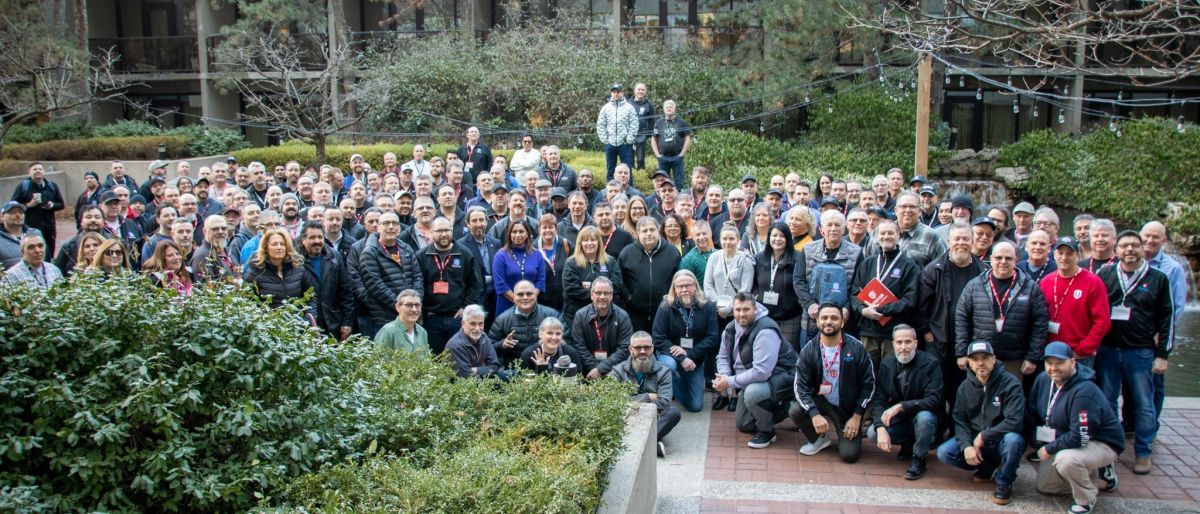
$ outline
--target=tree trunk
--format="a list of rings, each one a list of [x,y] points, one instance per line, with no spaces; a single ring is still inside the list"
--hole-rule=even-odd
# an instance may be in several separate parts
[[[312,136],[312,144],[315,146],[316,160],[317,164],[322,164],[326,163],[326,154],[327,136],[323,133]]]

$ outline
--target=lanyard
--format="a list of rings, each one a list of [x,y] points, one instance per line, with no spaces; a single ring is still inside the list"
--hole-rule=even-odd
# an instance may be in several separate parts
[[[446,255],[444,261],[438,259],[438,255],[434,254],[433,257],[435,264],[438,269],[439,275],[439,281],[444,281],[444,269],[451,259],[451,255]]]
[[[604,349],[604,337],[603,335],[607,327],[607,321],[603,326],[600,324],[598,319],[594,319],[592,324],[594,328],[597,339],[597,344],[599,349]]]
[[[723,266],[725,270],[727,282],[729,283],[732,289],[735,294],[738,292],[737,285],[735,284],[730,272],[728,260],[724,253],[721,254]],[[736,259],[736,253],[735,256]]]
[[[1052,292],[1052,296],[1054,303],[1054,307],[1051,312],[1056,318],[1066,297],[1070,295],[1070,289],[1074,281],[1079,276],[1078,271],[1067,283],[1064,292],[1060,297],[1058,294],[1058,285],[1062,278],[1060,274],[1054,281]]]
[[[684,337],[690,337],[690,330],[693,324],[694,318],[694,307],[689,307],[685,310],[680,304],[678,307],[684,326],[685,332]]]
[[[1099,269],[1108,264],[1111,264],[1117,262],[1117,257],[1114,253],[1114,255],[1108,259],[1102,260],[1093,258],[1089,262],[1089,271],[1096,273]]]
[[[552,274],[555,270],[554,256],[556,248],[554,244],[552,243],[549,254],[547,252],[545,248],[541,248],[539,251],[543,259],[549,267]]]
[[[48,280],[46,270],[44,262],[42,265],[37,268],[35,273],[35,269],[27,264],[26,265],[33,276],[38,285],[43,286],[48,286]]]
[[[840,341],[831,359],[826,361],[823,350],[821,356],[824,369],[827,374],[833,370],[839,363],[840,352],[842,348],[842,342]]]
[[[517,261],[516,256],[510,249],[509,251],[510,255],[519,268],[521,279],[525,279],[525,271],[527,258],[527,254],[522,253],[522,259],[519,261]]]
[[[884,265],[885,261],[885,255],[881,252],[878,259],[876,268],[877,272],[876,276],[878,277],[881,282],[885,279],[887,275],[894,267],[898,261],[900,253],[885,267]]]
[[[612,239],[614,237],[617,230],[614,226],[612,230],[610,233],[606,238],[604,242],[604,249],[607,250]]]
[[[1124,305],[1130,290],[1148,273],[1149,269],[1147,262],[1143,262],[1139,268],[1133,274],[1128,280],[1125,277],[1123,270],[1117,269],[1117,275],[1122,292],[1122,298],[1121,305]]]
[[[1018,277],[1017,273],[1014,269],[1014,274],[1011,279],[1011,281],[1003,296],[999,295],[996,289],[994,276],[989,274],[989,287],[994,299],[997,301],[999,311],[999,319],[1003,320],[1005,317],[1005,307],[1010,294],[1015,287]]]
[[[769,288],[770,292],[774,292],[774,284],[778,267],[780,265],[780,261],[778,261],[774,258],[774,254],[770,258],[770,264],[771,270]]]
[[[1045,419],[1048,421],[1052,410],[1057,398],[1062,391],[1061,387],[1056,390],[1055,385],[1052,380],[1049,387],[1050,391],[1046,413]]]

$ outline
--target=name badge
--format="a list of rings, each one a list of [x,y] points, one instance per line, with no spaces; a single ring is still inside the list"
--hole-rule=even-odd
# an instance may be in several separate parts
[[[1130,320],[1131,314],[1131,309],[1127,307],[1123,306],[1113,306],[1111,312],[1111,320],[1116,321],[1126,321]]]
[[[1036,429],[1036,440],[1043,443],[1052,443],[1056,438],[1056,434],[1055,430],[1047,426],[1038,426]]]
[[[832,393],[832,384],[828,382],[823,382],[819,388],[818,394],[822,396],[826,396]]]
[[[586,289],[590,289],[591,283],[590,281],[585,281],[581,283],[582,287]]]
[[[433,284],[433,294],[449,294],[449,283],[446,281],[435,281]]]
[[[729,308],[732,304],[732,296],[726,295],[719,295],[716,300],[717,306],[719,310],[723,310]]]
[[[763,303],[766,305],[774,306],[778,304],[779,297],[779,293],[773,292],[764,292],[763,297]]]
[[[592,352],[595,359],[600,360],[606,360],[608,357],[608,352],[601,350],[597,350]]]
[[[1048,329],[1049,333],[1054,334],[1058,334],[1060,329],[1060,324],[1057,322],[1050,321],[1052,322],[1048,322]]]
[[[995,320],[996,330],[997,334],[998,334],[1003,331],[1004,323],[1005,320],[1002,318]]]
[[[694,346],[694,342],[692,338],[680,338],[680,346],[685,349],[692,349]]]

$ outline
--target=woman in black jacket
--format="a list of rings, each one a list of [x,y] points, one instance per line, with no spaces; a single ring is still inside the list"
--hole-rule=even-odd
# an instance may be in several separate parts
[[[595,226],[589,226],[582,229],[576,239],[573,256],[566,260],[562,273],[562,284],[564,303],[563,313],[566,326],[572,326],[575,312],[591,303],[590,285],[595,279],[602,276],[612,281],[614,292],[623,290],[622,275],[618,272],[616,258],[605,253],[601,234]]]
[[[303,267],[303,259],[295,249],[290,237],[284,230],[272,229],[263,234],[260,245],[254,257],[246,268],[243,278],[245,284],[251,286],[259,296],[270,297],[270,307],[279,308],[288,299],[301,297],[312,285],[308,274]]]
[[[775,320],[783,334],[784,340],[798,350],[803,344],[799,339],[803,309],[792,283],[793,272],[798,255],[793,248],[794,244],[789,227],[783,223],[774,223],[769,230],[766,247],[755,257],[754,280],[753,292],[757,301],[766,307],[771,318]]]

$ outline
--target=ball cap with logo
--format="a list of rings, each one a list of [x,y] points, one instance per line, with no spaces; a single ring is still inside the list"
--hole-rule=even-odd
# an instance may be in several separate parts
[[[985,341],[975,341],[968,348],[967,355],[968,357],[979,354],[995,355],[991,344]]]

